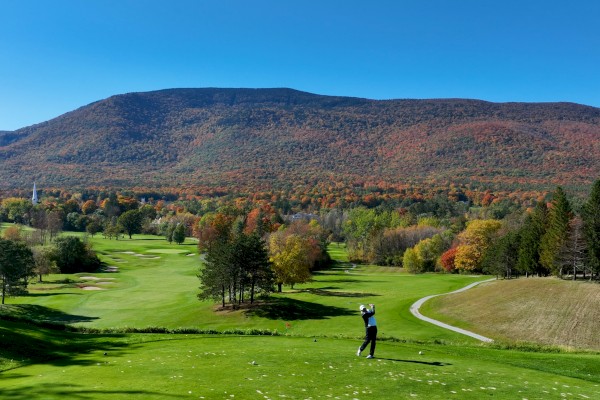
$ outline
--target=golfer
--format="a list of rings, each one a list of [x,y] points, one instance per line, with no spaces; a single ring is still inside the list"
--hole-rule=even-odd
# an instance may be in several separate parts
[[[367,346],[371,342],[369,356],[368,354],[367,358],[374,358],[374,354],[376,345],[377,333],[377,329],[376,322],[374,317],[375,311],[375,304],[369,304],[371,308],[369,311],[365,305],[360,305],[360,309],[362,318],[366,329],[366,335],[365,340],[359,348],[357,352],[357,356],[360,356],[362,352]]]

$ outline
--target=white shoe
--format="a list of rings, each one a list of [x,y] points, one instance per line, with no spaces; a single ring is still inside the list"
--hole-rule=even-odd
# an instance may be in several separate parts
[[[361,355],[361,351],[360,346],[357,351],[356,355],[359,356]]]
[[[373,355],[369,355],[365,358],[370,359],[374,358],[374,356]]]

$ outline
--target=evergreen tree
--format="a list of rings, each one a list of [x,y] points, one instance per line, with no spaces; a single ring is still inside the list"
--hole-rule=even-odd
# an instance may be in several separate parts
[[[562,266],[560,262],[560,252],[569,234],[569,224],[571,217],[571,207],[566,195],[561,187],[557,187],[554,193],[548,213],[548,224],[547,229],[541,240],[540,247],[540,261],[541,265],[555,275],[562,276]]]
[[[520,233],[515,231],[511,231],[492,243],[485,255],[482,264],[482,268],[483,272],[499,276],[501,275],[508,279],[512,278],[513,273],[516,269],[518,258],[520,243]]]
[[[582,210],[583,228],[584,235],[587,243],[587,264],[595,275],[596,279],[600,278],[600,180],[597,180],[593,185],[589,199],[584,205]]]
[[[178,244],[182,244],[185,240],[185,227],[182,223],[178,223],[173,232],[172,237],[173,241]]]
[[[532,213],[527,216],[519,234],[520,240],[516,268],[518,272],[528,275],[531,274],[545,275],[549,272],[544,270],[540,263],[540,257],[539,250],[541,239],[546,231],[547,217],[547,207],[545,202],[539,202]]]
[[[583,273],[584,279],[586,274],[586,269],[585,264],[587,252],[587,247],[583,232],[583,223],[580,217],[575,217],[570,221],[568,233],[559,254],[558,262],[562,270],[563,270],[567,273],[571,273],[573,280],[575,280],[579,272]]]

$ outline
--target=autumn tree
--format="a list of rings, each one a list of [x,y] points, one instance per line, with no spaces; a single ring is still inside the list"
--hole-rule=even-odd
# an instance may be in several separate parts
[[[484,255],[495,235],[502,225],[500,221],[494,220],[473,220],[468,223],[466,229],[458,237],[460,244],[457,249],[455,260],[455,266],[460,271],[480,271]]]
[[[440,259],[440,263],[443,269],[447,272],[451,272],[455,270],[456,269],[455,264],[455,260],[457,249],[457,247],[452,247],[444,252],[441,256]]]
[[[311,251],[311,246],[308,240],[296,234],[287,235],[283,232],[278,232],[271,235],[269,248],[271,256],[270,261],[272,262],[279,293],[282,289],[282,285],[289,285],[293,289],[295,284],[307,282],[311,276],[311,261],[309,255]]]

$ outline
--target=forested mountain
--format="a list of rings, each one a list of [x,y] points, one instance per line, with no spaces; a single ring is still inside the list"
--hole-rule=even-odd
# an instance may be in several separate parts
[[[569,187],[588,186],[600,176],[600,109],[571,103],[497,103],[459,99],[378,101],[358,98],[323,96],[287,89],[207,89],[175,89],[119,95],[90,104],[46,122],[10,132],[0,132],[0,189],[29,188],[35,179],[39,186],[72,188],[95,187],[163,188],[168,187],[211,187],[229,190],[255,190],[344,185],[377,185],[385,181],[387,185],[446,186],[452,184],[510,190],[550,189],[559,184]]]

